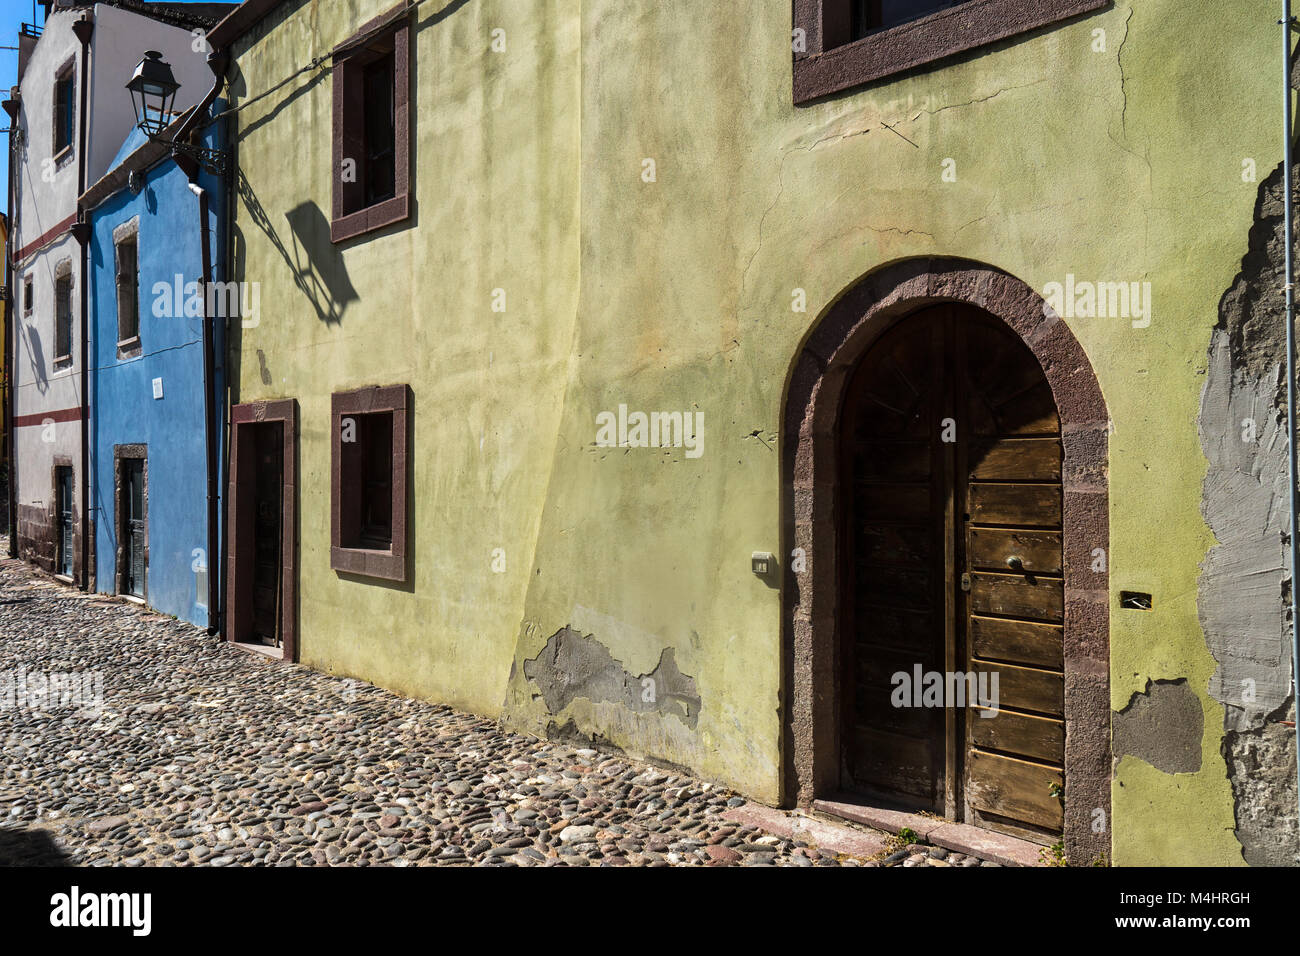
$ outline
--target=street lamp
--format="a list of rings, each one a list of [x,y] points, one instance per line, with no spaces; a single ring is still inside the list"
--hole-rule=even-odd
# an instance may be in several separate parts
[[[225,175],[226,159],[223,151],[205,148],[191,143],[165,139],[162,135],[171,122],[176,93],[180,87],[173,74],[170,66],[158,51],[146,51],[126,87],[131,95],[138,128],[147,134],[150,141],[171,147],[174,157],[187,157],[191,162],[196,162],[216,175]]]
[[[126,88],[130,91],[138,127],[152,138],[159,136],[168,125],[176,93],[180,85],[175,79],[168,63],[163,60],[161,52],[150,50],[145,53]]]

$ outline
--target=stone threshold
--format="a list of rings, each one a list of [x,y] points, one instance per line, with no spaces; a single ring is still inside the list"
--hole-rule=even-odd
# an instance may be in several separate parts
[[[279,661],[283,661],[283,648],[271,646],[259,643],[228,641],[230,645],[246,652]]]
[[[815,799],[811,807],[816,812],[894,834],[905,828],[910,829],[920,841],[952,851],[1007,866],[1024,867],[1044,866],[1039,853],[1044,848],[1036,843],[970,825],[922,815],[867,805],[845,799]]]

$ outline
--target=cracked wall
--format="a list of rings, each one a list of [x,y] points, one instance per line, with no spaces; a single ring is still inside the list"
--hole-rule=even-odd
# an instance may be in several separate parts
[[[1208,691],[1224,707],[1223,753],[1233,791],[1236,835],[1247,863],[1295,864],[1296,822],[1295,740],[1293,731],[1283,725],[1292,697],[1292,658],[1287,607],[1290,586],[1285,535],[1288,524],[1284,301],[1280,290],[1284,260],[1282,174],[1280,166],[1260,185],[1242,269],[1220,302],[1218,326],[1213,330],[1199,420],[1200,437],[1209,464],[1204,483],[1203,513],[1216,539],[1203,564],[1198,587],[1198,610],[1206,642],[1217,663]]]

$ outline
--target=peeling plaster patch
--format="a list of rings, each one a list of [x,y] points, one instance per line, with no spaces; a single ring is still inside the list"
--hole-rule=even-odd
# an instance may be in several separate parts
[[[1287,714],[1284,710],[1270,716],[1270,722],[1252,731],[1227,733],[1222,749],[1233,788],[1238,841],[1242,844],[1244,858],[1249,865],[1275,866],[1294,866],[1300,859],[1297,854],[1295,737],[1293,729],[1278,722]]]
[[[596,703],[608,701],[639,713],[656,713],[675,716],[690,728],[695,729],[701,704],[694,679],[681,673],[675,663],[674,648],[665,648],[661,653],[657,667],[648,674],[631,675],[605,646],[590,636],[566,626],[553,634],[536,658],[525,661],[523,666],[525,677],[537,685],[551,714],[560,714],[574,699],[583,698]]]
[[[1149,681],[1144,692],[1134,694],[1125,708],[1115,713],[1113,719],[1113,752],[1116,757],[1131,755],[1166,773],[1194,773],[1200,770],[1204,719],[1201,701],[1183,678],[1172,681]]]
[[[1213,333],[1208,374],[1201,401],[1200,425],[1202,445],[1210,461],[1203,487],[1202,511],[1217,540],[1202,565],[1198,612],[1208,645],[1218,664],[1208,689],[1212,697],[1225,705],[1227,729],[1240,731],[1255,727],[1288,699],[1290,688],[1289,643],[1283,602],[1286,555],[1282,534],[1287,521],[1286,440],[1275,399],[1281,380],[1278,366],[1267,379],[1256,379],[1234,358],[1228,330],[1220,329]]]
[[[1259,186],[1247,247],[1238,275],[1219,303],[1219,321],[1210,341],[1209,364],[1198,424],[1208,464],[1201,509],[1217,540],[1204,561],[1198,587],[1198,611],[1208,646],[1218,665],[1209,685],[1210,695],[1225,706],[1225,733],[1221,747],[1233,793],[1236,836],[1249,864],[1294,864],[1297,827],[1294,731],[1278,723],[1290,707],[1292,666],[1288,606],[1291,585],[1284,537],[1288,527],[1284,354],[1285,316],[1280,285],[1284,262],[1282,169],[1280,163]]]

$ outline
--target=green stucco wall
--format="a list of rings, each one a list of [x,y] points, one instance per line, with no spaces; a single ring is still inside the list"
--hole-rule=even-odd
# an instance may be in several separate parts
[[[1259,184],[1242,180],[1243,159],[1256,160],[1261,177],[1281,159],[1273,18],[1215,4],[1159,0],[1113,7],[921,72],[798,109],[791,104],[790,3],[629,5],[608,0],[485,0],[420,8],[414,33],[414,225],[337,247],[330,245],[330,80],[322,70],[239,113],[239,164],[267,219],[258,226],[246,194],[236,205],[236,268],[262,286],[260,325],[237,336],[239,402],[286,397],[300,400],[301,661],[544,731],[566,723],[630,752],[682,765],[772,803],[780,798],[781,594],[749,572],[751,551],[781,552],[778,429],[790,367],[820,314],[861,276],[902,257],[944,255],[988,262],[1039,289],[1064,280],[1151,282],[1154,319],[1146,329],[1119,318],[1067,320],[1096,371],[1115,426],[1110,445],[1111,705],[1120,709],[1151,680],[1186,678],[1206,707],[1200,771],[1168,775],[1131,756],[1120,760],[1113,790],[1114,863],[1241,863],[1221,745],[1223,710],[1205,691],[1214,668],[1196,614],[1198,568],[1213,540],[1199,510],[1205,465],[1195,423],[1217,303],[1239,268]],[[405,381],[414,389],[414,585],[403,590],[329,570],[329,402],[332,391]],[[522,666],[568,625],[604,645],[637,685],[669,649],[701,699],[694,727],[676,714],[580,698],[552,715]],[[389,5],[334,1],[290,4],[238,45],[235,103],[276,83]],[[597,448],[596,414],[628,408],[703,412],[703,451]],[[1152,592],[1153,612],[1121,611],[1120,589]],[[492,29],[506,30],[506,52],[490,51]],[[505,549],[506,572],[491,570],[493,549]],[[491,311],[496,288],[506,290],[506,312]],[[805,290],[807,312],[792,310],[794,290]]]

